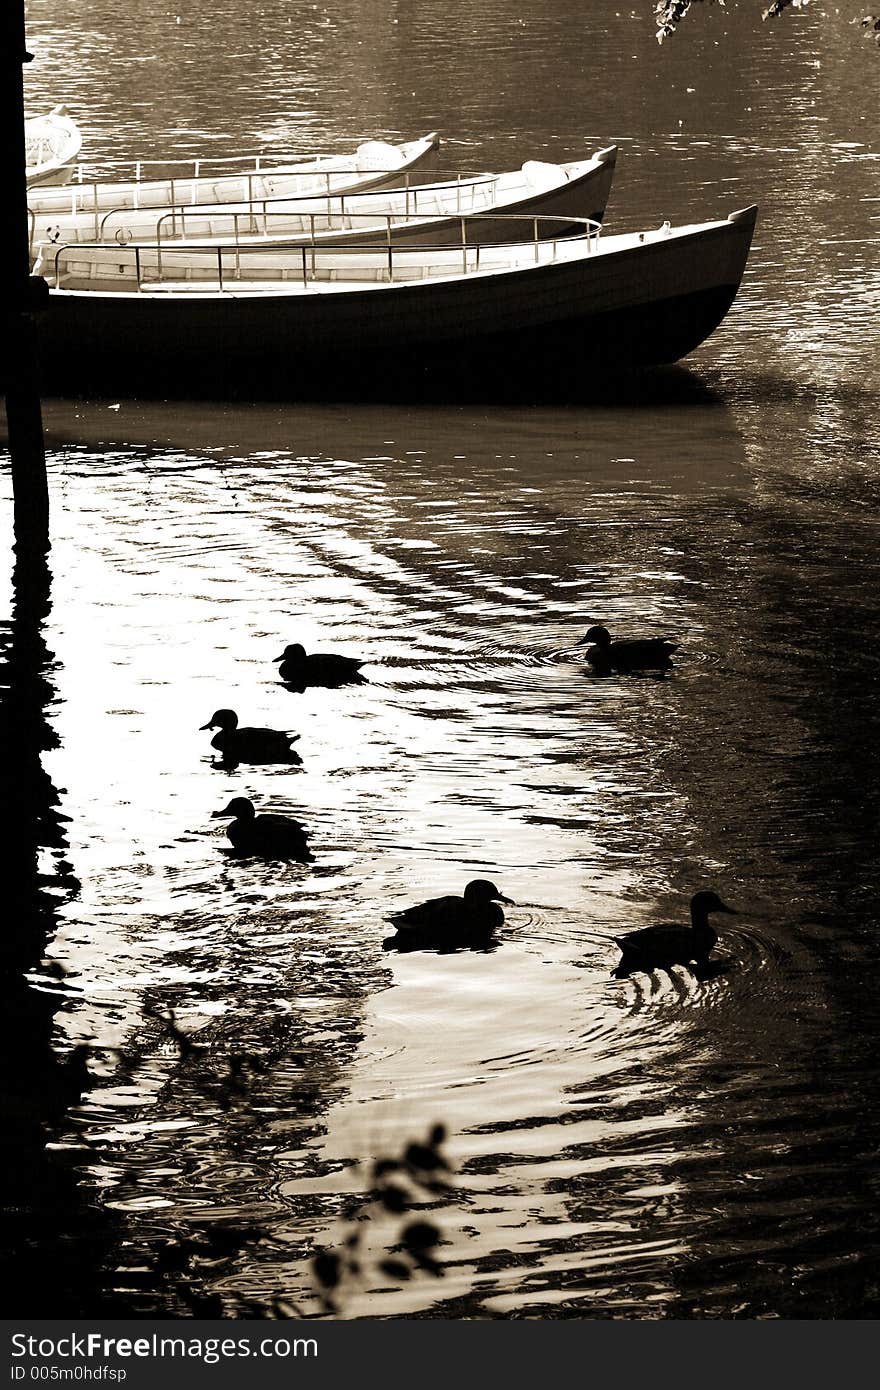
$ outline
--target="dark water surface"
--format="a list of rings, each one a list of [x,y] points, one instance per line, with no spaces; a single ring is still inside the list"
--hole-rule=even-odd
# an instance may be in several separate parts
[[[762,215],[743,290],[723,328],[643,405],[590,408],[418,405],[246,407],[50,402],[53,605],[29,651],[45,683],[44,765],[68,821],[44,838],[55,982],[54,1055],[88,1067],[82,1100],[53,1123],[59,1205],[32,1225],[31,1255],[65,1310],[189,1311],[191,1292],[219,1295],[228,1314],[282,1293],[309,1304],[308,1251],[333,1239],[367,1181],[364,1165],[442,1119],[458,1177],[438,1215],[447,1275],[396,1288],[370,1277],[346,1297],[345,1315],[857,1318],[878,1314],[878,678],[880,286],[876,55],[842,19],[811,12],[762,27],[755,7],[692,14],[679,37],[658,50],[647,10],[565,1],[543,6],[364,3],[151,6],[30,0],[31,110],[66,101],[85,129],[87,150],[110,157],[330,148],[441,129],[446,168],[510,167],[529,157],[570,158],[615,140],[622,147],[608,226],[716,216],[757,201]],[[391,956],[381,950],[385,913],[489,875],[515,902],[495,952]],[[611,979],[615,934],[683,915],[691,892],[712,886],[741,913],[722,922],[719,975]],[[214,811],[239,794],[298,816],[313,834],[312,868],[229,861]],[[596,619],[619,631],[675,633],[682,651],[670,680],[591,680],[572,648]],[[219,705],[301,735],[302,769],[213,767],[201,725]],[[293,696],[274,681],[273,658],[291,641],[366,657],[367,686]],[[202,1051],[185,1059],[161,1019],[170,1012]],[[11,627],[9,668],[23,659]],[[75,1249],[78,1277],[57,1253]]]

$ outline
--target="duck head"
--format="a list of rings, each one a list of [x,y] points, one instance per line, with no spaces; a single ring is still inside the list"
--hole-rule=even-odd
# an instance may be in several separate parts
[[[300,644],[290,644],[285,647],[284,651],[280,657],[275,658],[276,662],[284,661],[301,662],[305,660],[306,656],[305,648]]]
[[[253,820],[256,814],[254,806],[250,799],[242,797],[237,797],[232,799],[224,809],[212,812],[212,818],[223,818],[232,817],[238,820]]]
[[[210,721],[205,726],[200,726],[201,730],[206,730],[218,727],[225,731],[231,731],[235,729],[238,723],[238,716],[233,710],[227,709],[219,709],[214,712]]]
[[[604,626],[596,625],[589,629],[578,645],[592,644],[601,647],[607,647],[611,645],[611,637],[609,632]]]
[[[691,911],[693,916],[706,916],[711,913],[720,912],[732,915],[738,915],[736,910],[726,905],[715,892],[705,890],[695,893],[691,900]]]
[[[492,902],[498,902],[510,905],[515,905],[512,900],[504,896],[492,882],[487,880],[478,879],[471,881],[466,885],[463,896],[466,903],[476,906]]]

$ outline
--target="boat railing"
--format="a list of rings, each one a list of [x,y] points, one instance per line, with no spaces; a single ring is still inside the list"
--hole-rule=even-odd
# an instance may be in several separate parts
[[[51,207],[46,207],[44,197],[38,210],[41,217],[94,216],[93,235],[96,241],[115,234],[113,223],[136,211],[155,212],[168,219],[183,218],[199,209],[204,216],[209,210],[221,212],[226,208],[244,208],[255,216],[274,205],[296,201],[323,201],[330,208],[341,201],[347,206],[352,200],[378,197],[377,189],[371,188],[333,189],[331,180],[339,177],[346,179],[364,171],[339,169],[322,174],[327,186],[323,191],[315,193],[289,191],[267,195],[265,188],[255,189],[256,174],[245,176],[247,191],[236,197],[206,200],[197,198],[198,189],[172,180],[168,187],[169,196],[160,203],[141,202],[135,190],[131,200],[106,207],[97,195],[103,184],[83,185],[72,184],[52,191],[59,195]],[[394,193],[403,195],[411,216],[421,215],[425,204],[441,190],[444,197],[455,187],[455,213],[468,212],[467,199],[476,190],[497,182],[498,174],[458,172],[433,183],[417,183],[415,174],[406,171]],[[263,179],[273,175],[285,178],[317,178],[320,171],[286,172],[267,168],[258,178]],[[83,195],[83,187],[93,195],[87,200]],[[40,189],[41,196],[48,190]]]
[[[107,183],[106,171],[113,177],[121,175],[124,182],[152,181],[163,177],[162,170],[181,170],[184,180],[209,176],[215,170],[223,176],[240,173],[268,173],[279,168],[289,169],[301,166],[315,167],[323,164],[339,166],[340,155],[323,152],[314,154],[303,151],[282,157],[277,149],[248,155],[207,156],[153,159],[103,159],[96,161],[81,161],[72,166],[73,176],[78,184],[85,185]],[[377,163],[370,171],[392,173],[400,165],[386,168]],[[427,141],[413,141],[408,148],[413,148]]]
[[[358,212],[358,203],[383,196],[374,189],[356,189],[298,198],[290,193],[246,199],[234,199],[212,203],[189,203],[172,205],[164,213],[157,208],[156,236],[158,240],[182,238],[187,235],[187,223],[195,219],[235,217],[234,239],[238,240],[241,228],[249,218],[251,225],[248,235],[269,235],[268,218],[278,219],[305,216],[307,211],[299,205],[309,203],[308,212],[317,217],[349,218],[367,216]],[[409,184],[392,191],[394,197],[404,199],[398,220],[404,221],[430,216],[440,216],[438,199],[455,188],[454,215],[475,213],[474,198],[498,182],[498,174],[469,175],[461,173],[441,182],[429,184]],[[95,240],[102,241],[112,238],[121,244],[136,239],[125,226],[114,227],[114,223],[130,215],[134,209],[126,204],[95,214]],[[386,215],[375,210],[370,216],[375,220]]]
[[[107,173],[114,177],[122,175],[121,181],[138,183],[165,177],[163,171],[178,170],[183,181],[209,176],[213,170],[223,175],[269,172],[273,167],[288,167],[306,163],[314,166],[340,159],[338,155],[321,153],[315,155],[302,153],[283,159],[274,151],[271,158],[266,154],[153,159],[103,159],[99,161],[81,162],[73,166],[75,182],[85,186],[108,182]]]
[[[50,138],[45,135],[41,135],[35,140],[27,140],[26,145],[26,165],[30,168],[36,168],[56,157],[56,149]]]
[[[187,239],[187,221],[223,221],[227,223],[224,241],[239,245],[254,245],[260,239],[283,240],[284,236],[308,237],[310,242],[320,245],[322,237],[383,231],[389,239],[396,228],[415,222],[421,224],[482,215],[473,196],[467,200],[471,206],[463,207],[459,198],[455,210],[440,210],[436,195],[418,198],[419,188],[411,190],[398,210],[391,212],[374,211],[362,212],[356,210],[344,195],[321,201],[322,206],[313,211],[304,211],[300,206],[292,210],[273,209],[267,200],[252,204],[249,209],[226,212],[217,207],[209,209],[179,208],[162,215],[156,222],[155,241],[163,245]],[[220,239],[221,233],[212,230],[188,242]],[[118,244],[125,245],[134,240],[130,233],[124,240],[121,227],[114,238]],[[107,225],[105,220],[99,240],[106,240]],[[291,222],[299,223],[296,230],[291,229]]]
[[[171,284],[188,289],[195,285],[213,287],[222,292],[236,283],[268,281],[308,284],[322,280],[365,279],[390,283],[412,279],[413,257],[435,256],[433,274],[468,274],[492,268],[492,256],[517,246],[536,263],[556,260],[558,243],[586,242],[588,254],[598,249],[601,225],[588,218],[505,213],[475,213],[458,218],[458,243],[414,246],[396,242],[389,233],[386,245],[349,243],[323,246],[318,240],[268,246],[242,242],[131,242],[122,247],[111,243],[68,243],[56,248],[54,258],[54,286],[59,289],[123,289],[146,293]],[[522,224],[522,235],[509,240],[484,242],[470,224],[491,221]],[[349,258],[342,276],[339,272],[340,258]],[[352,261],[361,257],[361,266],[353,270]],[[112,268],[100,276],[102,263]],[[431,266],[421,274],[432,274]],[[549,236],[544,224],[551,224]]]

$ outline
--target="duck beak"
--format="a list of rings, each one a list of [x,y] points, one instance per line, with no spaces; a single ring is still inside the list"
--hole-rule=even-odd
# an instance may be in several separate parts
[[[722,903],[721,903],[716,910],[732,915],[739,915],[736,909],[734,909]]]
[[[516,905],[514,900],[510,899],[510,898],[500,894],[498,894],[494,900],[501,903],[508,905]]]
[[[200,726],[200,731],[209,730],[214,727],[213,723],[209,723],[203,726]]]
[[[228,808],[223,810],[219,810],[212,813],[211,818],[226,818],[233,814]]]
[[[273,659],[274,662],[280,662],[284,660],[284,654],[281,655]]]

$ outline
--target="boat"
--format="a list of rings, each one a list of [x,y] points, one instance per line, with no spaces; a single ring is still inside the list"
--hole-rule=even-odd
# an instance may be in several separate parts
[[[750,248],[758,210],[752,206],[717,221],[607,236],[595,224],[581,224],[579,234],[484,246],[469,242],[467,218],[459,248],[354,247],[279,249],[209,248],[216,264],[213,282],[173,278],[174,247],[166,248],[163,277],[127,291],[51,288],[41,327],[44,384],[49,393],[263,399],[394,395],[405,384],[419,392],[458,382],[488,393],[541,375],[577,384],[594,375],[676,361],[699,345],[721,323],[738,290]]]
[[[236,169],[226,168],[231,161],[207,159],[184,161],[136,161],[133,178],[121,181],[78,181],[64,189],[39,189],[29,192],[28,206],[37,218],[125,208],[168,207],[186,204],[244,202],[277,197],[305,197],[351,190],[395,186],[432,157],[439,146],[439,135],[434,131],[423,138],[397,145],[375,140],[364,142],[351,154],[315,156],[284,165],[265,167],[265,156],[258,156],[249,164],[235,159]],[[176,174],[161,178],[143,177],[153,167],[180,169]]]
[[[551,221],[551,214],[602,221],[614,174],[617,150],[613,145],[584,160],[559,164],[530,160],[513,172],[467,176],[397,189],[294,199],[277,198],[218,205],[195,204],[166,208],[98,210],[51,218],[31,216],[31,253],[40,274],[50,274],[54,257],[70,243],[93,242],[125,246],[152,241],[160,247],[170,240],[205,241],[315,243],[407,241],[411,245],[440,245],[460,238],[460,217],[486,211],[497,215],[476,226],[484,239],[517,240],[522,228],[497,216],[504,210],[518,216],[541,216],[542,235],[564,235],[565,225]],[[113,261],[94,253],[95,270],[113,274]]]
[[[29,188],[64,185],[69,181],[73,171],[73,163],[80,151],[82,144],[82,133],[63,105],[59,105],[46,115],[25,120],[26,166],[26,181]]]

